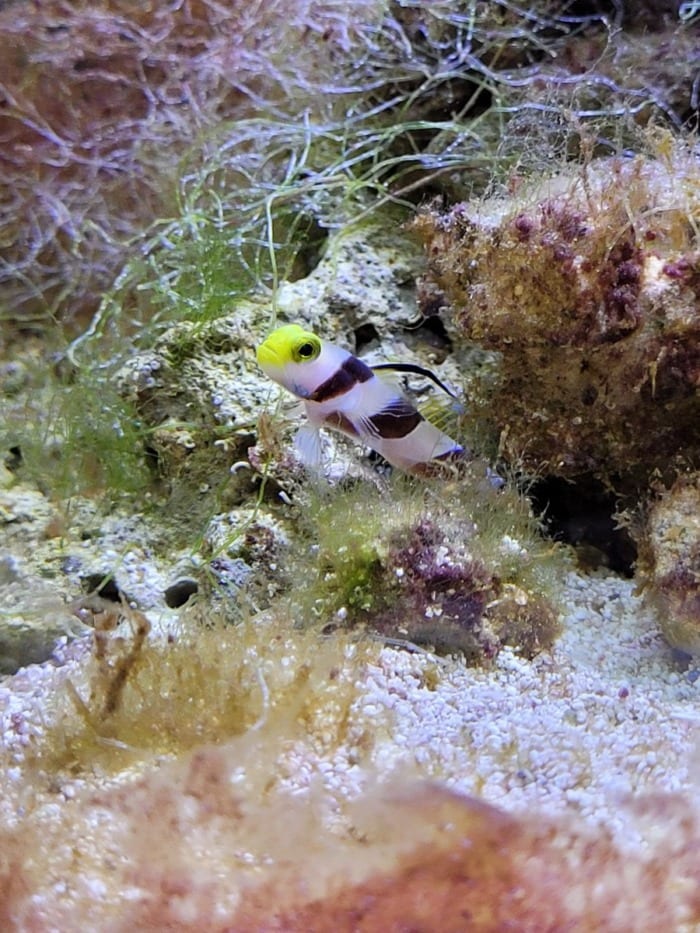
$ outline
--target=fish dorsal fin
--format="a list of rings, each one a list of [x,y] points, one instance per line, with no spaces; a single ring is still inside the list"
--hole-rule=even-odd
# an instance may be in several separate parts
[[[452,398],[458,400],[458,396],[447,386],[432,371],[417,364],[407,363],[381,363],[370,366],[373,371],[391,371],[403,373],[410,373],[422,376],[429,379],[443,391]]]

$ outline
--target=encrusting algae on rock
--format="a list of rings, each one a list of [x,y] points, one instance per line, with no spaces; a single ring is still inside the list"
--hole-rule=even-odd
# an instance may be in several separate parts
[[[574,497],[590,500],[589,527],[593,503],[610,502],[608,538],[629,554],[627,571],[631,573],[637,543],[641,550],[640,567],[646,590],[661,610],[661,624],[671,644],[686,650],[698,645],[693,517],[698,505],[693,478],[700,456],[700,161],[691,141],[674,143],[664,134],[648,135],[649,156],[593,160],[571,171],[504,197],[456,205],[443,214],[426,208],[412,224],[427,248],[429,272],[421,291],[432,308],[438,301],[450,308],[454,326],[467,339],[498,355],[497,376],[491,383],[487,418],[500,437],[500,451],[507,462],[555,483],[567,483]],[[668,530],[678,522],[681,502],[690,520],[680,539]]]

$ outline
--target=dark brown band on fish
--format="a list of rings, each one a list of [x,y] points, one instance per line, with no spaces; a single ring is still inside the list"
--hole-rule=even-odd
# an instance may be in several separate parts
[[[380,437],[386,439],[396,439],[405,437],[413,431],[424,418],[413,406],[403,400],[399,400],[391,406],[387,408],[368,419],[369,422]]]
[[[372,378],[374,374],[370,368],[355,356],[349,356],[334,374],[316,388],[312,394],[308,396],[308,400],[321,403],[343,394],[356,384],[366,382]]]

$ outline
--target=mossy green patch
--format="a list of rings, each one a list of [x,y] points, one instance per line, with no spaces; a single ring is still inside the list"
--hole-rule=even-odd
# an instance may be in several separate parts
[[[114,497],[144,492],[152,480],[144,448],[145,430],[135,408],[118,393],[113,381],[107,373],[87,367],[78,369],[64,379],[60,375],[35,372],[31,379],[37,383],[36,391],[25,392],[6,406],[0,426],[0,446],[5,450],[15,450],[16,471],[20,477],[34,482],[48,494],[64,500],[78,494],[99,494]],[[31,364],[32,369],[41,365],[36,361]]]
[[[288,598],[292,615],[301,626],[365,628],[385,638],[429,645],[442,652],[461,652],[472,664],[489,661],[506,643],[531,656],[551,644],[559,631],[557,599],[562,576],[570,566],[567,552],[542,538],[525,497],[512,486],[496,489],[488,480],[482,463],[462,468],[453,483],[424,484],[401,477],[385,488],[364,484],[332,490],[313,500],[303,514],[308,543],[297,558],[295,574],[297,583]]]

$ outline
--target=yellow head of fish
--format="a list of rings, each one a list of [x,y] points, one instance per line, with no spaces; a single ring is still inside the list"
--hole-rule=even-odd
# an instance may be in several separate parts
[[[281,327],[272,332],[257,349],[256,354],[257,361],[263,371],[272,379],[291,391],[303,397],[307,393],[299,391],[300,384],[305,382],[302,371],[318,360],[322,349],[322,341],[317,335],[296,324],[289,324]]]

